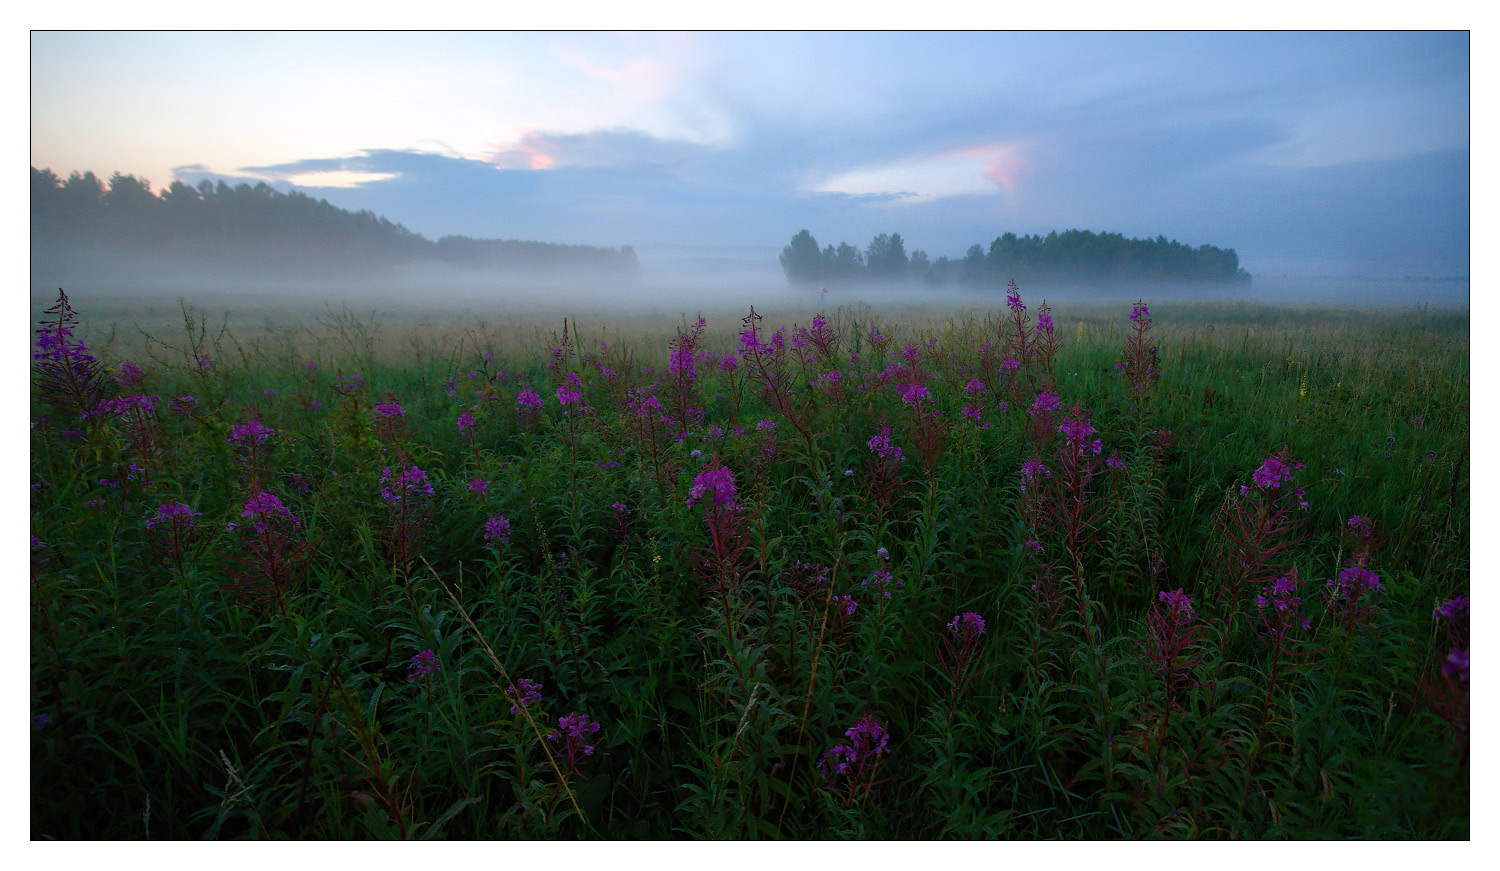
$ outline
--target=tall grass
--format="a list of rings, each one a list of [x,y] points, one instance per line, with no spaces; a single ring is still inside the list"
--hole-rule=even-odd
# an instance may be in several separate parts
[[[1468,837],[1467,604],[1440,606],[1469,591],[1469,388],[1466,314],[1342,312],[1183,304],[1147,313],[1137,362],[1160,375],[1132,385],[1125,341],[1143,322],[1104,308],[1052,311],[1055,355],[1012,341],[1017,322],[1042,343],[1031,309],[898,316],[863,306],[761,319],[593,324],[399,324],[330,309],[314,326],[238,336],[235,327],[185,307],[178,329],[88,334],[92,350],[37,359],[32,397],[32,836],[57,838],[813,838]],[[84,413],[57,389],[58,374],[100,366],[96,406]]]

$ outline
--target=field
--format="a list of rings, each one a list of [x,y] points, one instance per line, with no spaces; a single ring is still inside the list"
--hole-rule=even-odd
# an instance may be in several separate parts
[[[141,313],[142,330],[101,326],[96,299],[38,315],[31,398],[31,830],[33,838],[1468,838],[1469,318],[1463,310],[1336,311],[1185,301],[1048,309],[1015,293],[989,310],[845,307],[769,314],[564,320],[375,318],[332,307],[309,321],[226,322],[194,308]]]

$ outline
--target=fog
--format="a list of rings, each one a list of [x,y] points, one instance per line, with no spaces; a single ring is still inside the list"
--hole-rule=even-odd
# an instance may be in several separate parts
[[[469,320],[544,321],[569,317],[593,321],[673,318],[701,313],[719,319],[743,316],[751,305],[770,317],[790,317],[852,305],[899,310],[906,315],[1003,308],[1004,290],[953,285],[866,283],[822,287],[790,286],[774,262],[687,254],[671,258],[643,259],[635,277],[604,276],[584,270],[507,271],[429,264],[338,271],[315,275],[277,275],[162,258],[51,257],[34,260],[31,275],[32,320],[55,301],[58,288],[65,288],[85,321],[96,326],[164,325],[179,318],[182,301],[214,317],[228,313],[232,324],[286,327],[309,322],[324,309],[347,309],[357,314],[381,313],[403,322],[454,324]],[[1147,300],[1158,317],[1170,317],[1172,306],[1202,303],[1247,303],[1322,309],[1318,316],[1337,318],[1337,309],[1469,309],[1469,281],[1448,279],[1256,276],[1251,283],[1081,285],[1056,282],[1021,283],[1022,297],[1033,308],[1044,300],[1065,317],[1069,305],[1092,310]]]

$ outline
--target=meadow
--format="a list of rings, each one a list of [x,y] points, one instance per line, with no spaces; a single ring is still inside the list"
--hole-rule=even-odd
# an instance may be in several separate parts
[[[31,386],[31,832],[33,838],[837,838],[1204,839],[1469,838],[1469,319],[1466,310],[1320,310],[1188,301],[1048,308],[1020,288],[986,311],[863,306],[674,317],[383,320],[332,307],[303,324],[230,322],[189,306],[140,318],[141,329],[80,325],[108,302],[65,298],[36,318]]]

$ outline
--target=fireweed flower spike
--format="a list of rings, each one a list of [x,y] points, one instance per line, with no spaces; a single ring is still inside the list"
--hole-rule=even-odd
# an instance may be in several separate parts
[[[1268,583],[1291,571],[1291,549],[1302,539],[1300,515],[1308,506],[1303,489],[1292,487],[1294,473],[1304,467],[1284,448],[1267,457],[1251,475],[1249,484],[1240,486],[1240,498],[1230,502],[1215,518],[1216,545],[1213,558],[1224,581],[1217,592],[1215,601],[1222,606],[1227,600],[1227,618],[1222,622],[1221,647],[1225,646],[1247,590]]]
[[[485,526],[483,536],[486,545],[493,547],[501,546],[509,543],[511,534],[511,527],[507,518],[502,515],[488,517]]]
[[[428,679],[439,671],[440,667],[438,657],[432,649],[426,649],[412,656],[406,680],[413,682],[422,679]]]
[[[517,411],[522,414],[538,412],[544,407],[540,397],[532,388],[524,388],[517,394],[516,401]]]
[[[1437,627],[1447,639],[1447,643],[1453,648],[1469,648],[1470,626],[1469,618],[1470,604],[1468,597],[1460,595],[1443,602],[1433,612],[1433,617]]]
[[[695,477],[687,499],[688,506],[703,506],[703,518],[708,540],[706,546],[694,548],[695,572],[721,600],[725,625],[733,632],[731,600],[744,575],[743,556],[749,544],[750,534],[741,506],[736,502],[737,491],[731,471],[714,460],[705,466]]]
[[[852,803],[857,796],[867,796],[879,784],[876,780],[882,757],[888,753],[889,736],[885,728],[868,714],[864,714],[845,734],[850,742],[832,747],[825,751],[818,765],[819,770],[832,785],[842,780],[847,784],[846,804]]]
[[[1454,680],[1467,686],[1469,682],[1469,648],[1455,648],[1447,655],[1442,669],[1443,673]]]
[[[716,464],[706,468],[695,477],[687,499],[687,505],[693,506],[707,500],[712,508],[735,508],[736,489],[732,473],[725,467]]]
[[[1143,301],[1136,301],[1130,314],[1131,328],[1127,334],[1123,350],[1123,360],[1116,364],[1116,368],[1124,373],[1138,404],[1142,401],[1146,393],[1159,379],[1161,372],[1157,365],[1157,349],[1151,342],[1149,335],[1153,322],[1147,306]]]
[[[1031,415],[1038,416],[1058,410],[1062,407],[1058,396],[1049,392],[1043,391],[1037,397],[1028,410]]]
[[[949,716],[951,716],[958,699],[975,677],[973,665],[978,657],[981,638],[985,632],[985,622],[980,614],[973,612],[965,612],[954,616],[947,626],[948,631],[938,652],[940,666],[953,685],[950,697]]]
[[[1148,641],[1145,650],[1145,657],[1152,671],[1161,684],[1163,695],[1162,714],[1156,740],[1156,760],[1159,764],[1167,736],[1171,715],[1183,709],[1179,701],[1181,694],[1198,685],[1194,674],[1202,663],[1195,649],[1202,628],[1190,597],[1180,590],[1159,593],[1157,601],[1147,615]]]
[[[168,558],[177,569],[180,578],[184,567],[194,559],[201,548],[193,546],[197,531],[195,518],[203,516],[188,505],[176,502],[167,502],[159,505],[152,516],[145,521],[144,527],[155,533]]]
[[[47,318],[36,331],[35,350],[32,355],[38,374],[38,394],[58,409],[80,416],[86,416],[96,404],[100,395],[103,371],[84,343],[73,336],[73,329],[79,322],[66,294],[60,289],[57,303],[46,311]]]
[[[427,481],[425,472],[417,466],[412,466],[407,470],[393,475],[391,468],[382,469],[380,496],[386,503],[391,518],[390,547],[393,564],[399,568],[404,568],[415,554],[416,540],[427,519],[428,502],[434,494],[433,486]]]
[[[234,559],[240,567],[233,572],[237,582],[225,586],[230,591],[250,600],[273,600],[278,610],[284,612],[286,600],[308,550],[308,545],[302,538],[300,521],[274,494],[256,489],[243,504],[240,517],[246,523],[230,524],[230,530],[240,537],[241,551]]]
[[[567,762],[567,776],[577,776],[580,770],[579,766],[584,757],[592,755],[597,745],[588,743],[600,730],[600,723],[590,721],[582,714],[574,712],[558,719],[558,728],[546,735],[547,740],[556,744],[561,743],[561,751]]]
[[[510,713],[514,714],[519,713],[521,709],[541,700],[541,684],[528,678],[522,678],[517,684],[510,687],[508,695],[517,701],[510,708]]]

